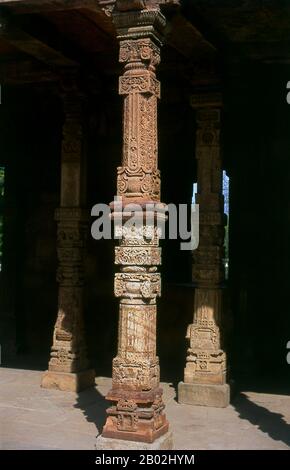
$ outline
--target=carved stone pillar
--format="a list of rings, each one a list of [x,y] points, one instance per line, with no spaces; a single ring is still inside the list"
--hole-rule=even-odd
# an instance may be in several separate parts
[[[138,10],[133,12],[115,13],[114,18],[120,44],[120,61],[124,67],[124,73],[119,80],[119,92],[124,101],[123,128],[123,151],[122,166],[118,168],[117,193],[122,199],[122,206],[131,203],[138,203],[143,208],[139,214],[141,222],[139,228],[120,226],[120,246],[116,247],[115,262],[121,271],[115,276],[115,295],[120,299],[119,320],[118,353],[113,362],[112,388],[106,398],[111,402],[111,406],[107,411],[107,420],[97,444],[97,449],[158,448],[167,449],[172,448],[172,438],[169,432],[159,380],[159,361],[156,355],[156,318],[157,312],[156,297],[160,295],[160,275],[157,271],[157,266],[161,264],[161,250],[158,246],[160,234],[156,225],[160,203],[160,174],[158,168],[157,117],[157,100],[160,95],[160,83],[156,80],[155,70],[160,61],[160,50],[165,19],[158,9]],[[151,203],[155,221],[148,226],[143,218],[145,205]],[[113,209],[113,218],[119,215],[117,210]]]
[[[89,218],[87,212],[84,208],[85,202],[85,166],[84,143],[83,114],[84,97],[78,90],[75,74],[66,73],[62,78],[64,114],[63,134],[61,164],[61,183],[60,208],[56,209],[55,217],[57,224],[57,247],[58,261],[57,280],[59,284],[58,311],[53,336],[53,342],[48,370],[42,378],[42,387],[73,391],[77,391],[94,385],[94,371],[89,368],[86,352],[83,321],[84,267],[85,244],[87,235]]]
[[[224,205],[224,200],[222,192],[222,164],[220,144],[221,114],[222,102],[220,94],[200,94],[192,97],[192,105],[196,111],[197,128],[196,153],[198,172],[198,186],[197,201],[200,213],[200,236],[199,247],[193,254],[193,280],[196,284],[195,294],[193,323],[188,327],[187,336],[189,343],[184,378],[184,382],[179,383],[179,402],[189,404],[222,407],[226,407],[229,403],[229,387],[226,381],[226,355],[223,349],[221,335],[221,318],[223,310],[223,295],[224,273],[223,261],[224,251],[224,228],[225,224]]]

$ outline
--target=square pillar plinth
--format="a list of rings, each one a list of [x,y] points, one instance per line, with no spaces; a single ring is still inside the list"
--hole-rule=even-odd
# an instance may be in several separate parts
[[[228,406],[230,402],[230,386],[227,384],[218,385],[214,384],[206,384],[188,383],[180,382],[178,385],[178,403],[183,404],[202,406],[209,406],[213,407],[224,408]]]
[[[173,450],[173,437],[171,432],[168,432],[157,439],[153,443],[137,442],[127,440],[110,438],[106,438],[100,435],[97,439],[95,447],[96,450],[123,450],[127,451],[136,450]]]
[[[53,389],[64,391],[78,392],[86,389],[95,386],[95,372],[93,369],[82,371],[76,373],[56,372],[47,370],[42,377],[41,386],[42,388]]]

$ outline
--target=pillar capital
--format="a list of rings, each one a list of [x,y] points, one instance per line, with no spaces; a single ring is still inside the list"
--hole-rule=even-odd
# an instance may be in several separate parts
[[[113,21],[116,27],[119,41],[126,40],[132,40],[136,39],[149,38],[153,41],[161,46],[163,42],[163,35],[166,24],[166,19],[159,9],[155,8],[156,9],[147,9],[123,12],[116,10],[113,13]]]

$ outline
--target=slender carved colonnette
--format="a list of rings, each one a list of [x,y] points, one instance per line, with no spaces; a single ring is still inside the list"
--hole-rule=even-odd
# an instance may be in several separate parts
[[[103,437],[151,443],[168,431],[168,423],[165,416],[161,390],[159,384],[159,363],[156,354],[156,299],[161,293],[160,275],[157,271],[157,266],[161,264],[161,250],[158,245],[160,236],[156,224],[158,213],[157,207],[160,200],[160,174],[158,168],[157,117],[157,100],[160,96],[160,84],[157,80],[155,72],[160,60],[160,48],[165,19],[158,10],[143,10],[125,13],[114,13],[114,21],[117,27],[120,46],[120,61],[124,67],[124,72],[119,81],[119,93],[124,99],[123,132],[123,153],[122,166],[118,168],[117,193],[122,199],[122,204],[139,203],[144,209],[147,203],[153,204],[154,221],[151,226],[145,224],[143,209],[140,213],[140,225],[130,227],[122,225],[120,244],[116,249],[115,263],[121,268],[115,279],[115,296],[120,299],[120,307],[118,353],[113,362],[113,386],[107,397],[113,404],[107,411],[108,417],[103,430]]]
[[[193,279],[197,286],[195,290],[194,313],[193,324],[189,325],[187,333],[189,344],[184,380],[179,387],[179,401],[188,403],[218,406],[227,406],[229,399],[229,390],[226,384],[226,355],[223,350],[220,332],[221,322],[224,275],[223,259],[224,253],[224,227],[225,223],[224,204],[222,189],[222,164],[220,144],[221,113],[222,103],[220,94],[193,95],[191,104],[196,110],[197,129],[196,148],[196,153],[198,172],[198,188],[197,201],[200,211],[200,241],[198,249],[193,253]]]
[[[58,261],[57,280],[59,285],[58,313],[54,330],[52,346],[48,372],[44,374],[42,381],[42,387],[59,388],[63,390],[78,390],[94,385],[94,371],[89,370],[84,336],[83,317],[84,265],[85,245],[88,226],[88,214],[84,207],[85,188],[84,183],[84,170],[85,164],[83,151],[84,135],[83,116],[84,96],[78,90],[75,70],[64,74],[61,81],[64,112],[64,116],[61,167],[61,206],[56,211],[55,218],[57,222],[57,249]]]

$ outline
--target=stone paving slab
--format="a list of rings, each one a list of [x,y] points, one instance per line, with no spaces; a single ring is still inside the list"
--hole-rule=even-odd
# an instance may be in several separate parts
[[[38,450],[65,449],[94,449],[94,445],[105,418],[106,403],[104,396],[111,386],[111,379],[103,377],[97,377],[96,387],[80,393],[41,389],[40,382],[42,372],[19,369],[0,368],[0,449]],[[290,397],[286,395],[269,394],[245,391],[239,394],[228,408],[224,409],[185,405],[181,405],[176,402],[176,392],[172,384],[162,384],[169,419],[174,437],[175,448],[180,450],[241,449],[290,449]]]

